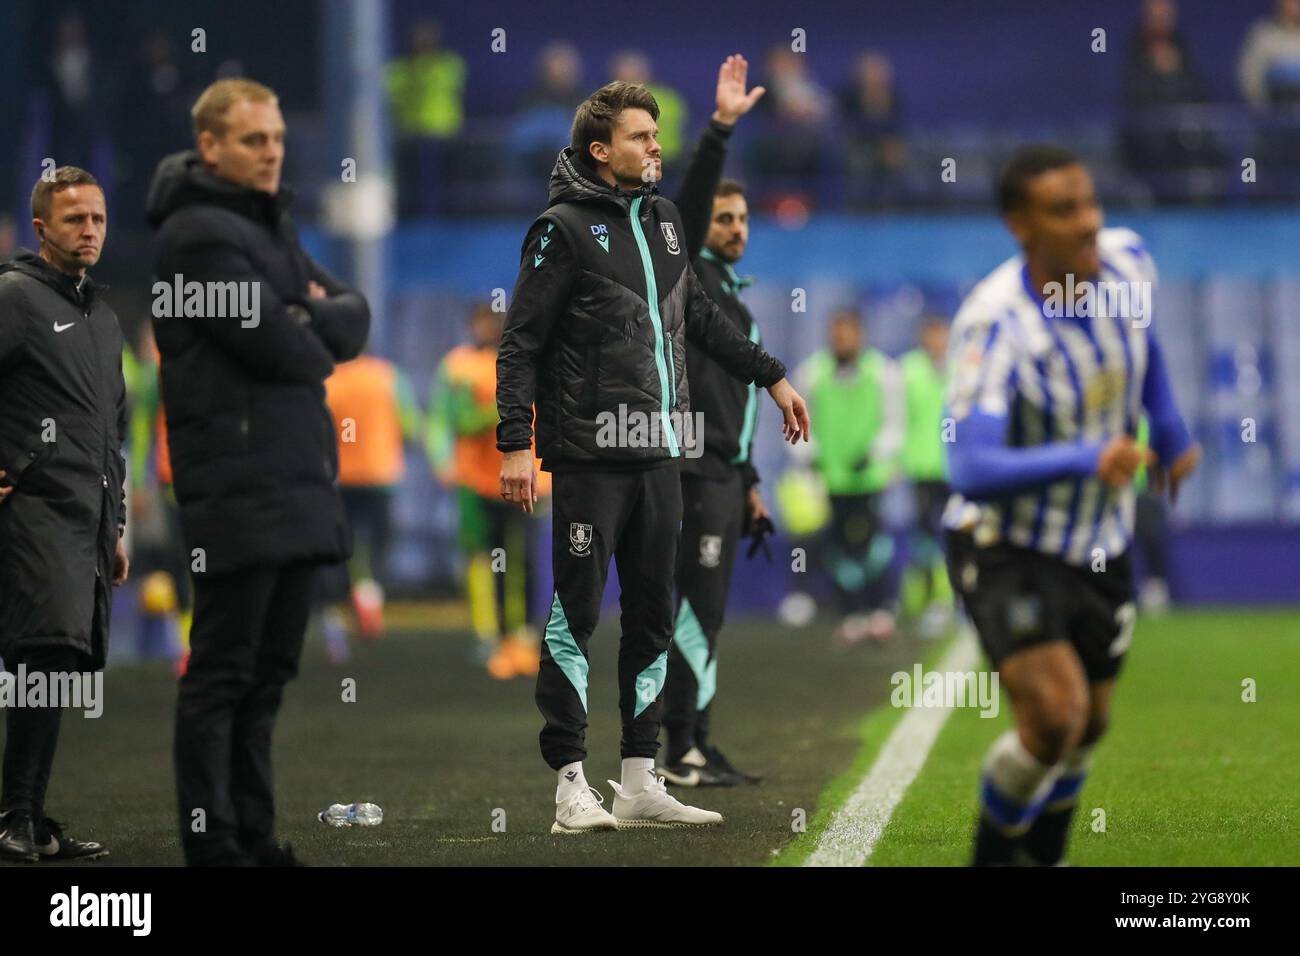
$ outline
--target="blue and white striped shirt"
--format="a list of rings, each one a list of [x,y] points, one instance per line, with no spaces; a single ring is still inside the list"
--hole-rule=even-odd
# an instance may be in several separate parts
[[[1074,466],[1058,470],[1053,478],[1000,496],[952,495],[945,513],[946,526],[972,532],[979,547],[1002,541],[1058,557],[1075,566],[1090,563],[1099,549],[1109,558],[1123,554],[1132,539],[1135,495],[1131,486],[1119,492],[1095,476],[1096,451],[1117,435],[1136,435],[1151,348],[1149,303],[1157,281],[1155,266],[1137,234],[1126,228],[1101,229],[1098,239],[1102,268],[1097,287],[1145,292],[1146,309],[1136,308],[1140,295],[1126,304],[1112,296],[1098,303],[1089,317],[1056,316],[1032,287],[1021,255],[1001,264],[970,292],[955,318],[950,339],[948,413],[955,421],[955,441],[962,442],[962,423],[973,415],[1005,420],[1005,445],[1019,448],[1064,442],[1078,448]]]

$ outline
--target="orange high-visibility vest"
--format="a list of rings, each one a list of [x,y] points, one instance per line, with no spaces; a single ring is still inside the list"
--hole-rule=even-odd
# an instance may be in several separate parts
[[[478,435],[458,436],[455,441],[450,474],[443,479],[449,483],[466,487],[485,497],[499,498],[502,454],[496,447],[496,433],[494,427]],[[453,349],[443,360],[449,386],[468,386],[477,405],[496,405],[496,350],[464,344]],[[538,471],[538,495],[549,495],[551,486],[550,474]]]
[[[340,364],[326,381],[326,399],[334,418],[339,444],[339,483],[345,486],[391,486],[401,481],[404,472],[403,439],[396,384],[396,370],[392,363],[377,357],[364,355],[356,359]]]

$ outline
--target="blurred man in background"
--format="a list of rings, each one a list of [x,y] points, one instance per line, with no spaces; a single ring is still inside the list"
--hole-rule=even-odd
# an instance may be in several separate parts
[[[41,242],[37,254],[24,250],[0,267],[0,511],[0,655],[11,672],[43,675],[51,687],[60,675],[84,675],[105,667],[114,587],[127,580],[128,560],[122,537],[126,524],[124,447],[127,427],[126,392],[121,362],[123,340],[117,318],[86,273],[102,256],[108,228],[104,193],[89,172],[65,165],[36,183],[31,196],[32,224]],[[45,812],[45,799],[56,751],[64,701],[52,700],[46,705],[8,708],[0,808],[0,860],[91,859],[108,855],[102,844],[72,839]]]
[[[147,219],[159,231],[155,323],[172,466],[195,593],[190,662],[178,694],[175,743],[179,822],[186,861],[192,865],[293,865],[293,851],[276,843],[270,743],[285,685],[297,672],[317,566],[347,559],[352,543],[337,483],[338,447],[323,387],[335,364],[360,354],[369,331],[369,310],[365,299],[327,273],[301,250],[280,183],[286,129],[274,91],[249,79],[222,79],[206,89],[191,110],[198,149],[163,158],[150,189]],[[207,290],[197,309],[166,302],[171,284]],[[242,303],[232,316],[231,295]]]
[[[693,411],[703,419],[703,455],[682,462],[683,521],[676,574],[677,608],[664,695],[665,757],[657,771],[669,782],[680,786],[731,785],[758,780],[737,770],[710,739],[710,715],[717,682],[717,640],[723,621],[739,538],[761,521],[770,521],[758,488],[758,475],[750,456],[758,411],[757,386],[738,381],[701,349],[688,349],[686,362]],[[727,143],[737,121],[759,101],[765,88],[746,89],[748,65],[743,57],[734,54],[721,65],[716,92],[716,109],[693,154],[677,202],[682,217],[686,250],[707,296],[742,335],[757,344],[761,334],[740,294],[749,282],[734,271],[747,246],[750,215],[744,189],[734,180],[721,180]]]
[[[450,351],[440,364],[431,397],[427,447],[434,472],[444,484],[454,487],[458,506],[458,537],[471,619],[490,676],[497,680],[536,676],[540,661],[538,638],[532,630],[531,583],[533,579],[532,518],[499,498],[501,455],[496,446],[496,427],[499,421],[496,402],[497,356],[505,316],[484,303],[472,310],[469,341]],[[542,473],[543,496],[549,491],[550,475]]]
[[[135,349],[123,349],[123,365],[130,401],[130,471],[133,562],[139,586],[140,644],[141,657],[169,657],[182,675],[185,669],[192,610],[192,594],[189,563],[183,546],[179,512],[175,499],[159,377],[159,357],[151,323],[143,322],[139,327]]]
[[[941,316],[929,315],[923,319],[920,332],[920,347],[905,354],[900,361],[905,401],[905,428],[901,460],[902,470],[914,493],[915,517],[908,572],[904,582],[905,604],[909,614],[919,615],[920,635],[934,638],[942,633],[950,617],[951,598],[941,546],[943,512],[949,493],[946,477],[946,457],[943,427],[948,325]]]
[[[830,520],[822,539],[822,565],[833,581],[842,617],[835,638],[849,646],[868,638],[885,641],[894,633],[895,619],[888,590],[893,540],[884,532],[880,506],[881,496],[894,478],[903,428],[902,397],[895,364],[883,353],[867,346],[861,318],[855,309],[841,308],[834,311],[829,324],[829,347],[806,359],[795,375],[819,423],[818,438],[809,445],[805,455],[824,483],[830,505]]]
[[[368,353],[338,365],[326,383],[326,399],[334,419],[339,445],[339,486],[355,546],[352,561],[322,570],[321,585],[326,597],[335,601],[322,612],[327,644],[334,659],[345,658],[348,626],[338,602],[350,600],[358,636],[369,641],[383,636],[384,595],[391,542],[391,508],[393,492],[404,476],[404,443],[422,441],[421,413],[408,380],[396,364]]]

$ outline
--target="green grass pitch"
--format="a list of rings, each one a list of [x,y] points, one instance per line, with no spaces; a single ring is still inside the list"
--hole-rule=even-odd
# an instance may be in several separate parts
[[[883,647],[835,648],[828,624],[792,631],[769,620],[736,616],[722,636],[714,735],[738,765],[766,775],[759,787],[684,792],[727,818],[724,827],[711,831],[598,833],[576,837],[550,836],[555,778],[540,760],[531,681],[494,682],[468,660],[469,637],[449,632],[397,632],[378,644],[357,647],[353,661],[338,668],[327,664],[317,639],[309,642],[300,677],[288,688],[275,749],[280,837],[317,865],[795,865],[807,855],[826,820],[868,766],[900,712],[888,707],[889,675],[921,658],[933,664],[941,647],[903,638]],[[1300,755],[1300,613],[1184,613],[1141,623],[1116,695],[1114,723],[1086,788],[1073,842],[1073,862],[1084,865],[1280,864],[1300,862],[1295,793]],[[172,865],[180,863],[171,758],[175,681],[162,665],[120,664],[106,672],[104,716],[94,721],[67,714],[47,808],[54,817],[71,821],[70,833],[107,842],[114,854],[101,865]],[[965,863],[973,819],[977,768],[986,743],[1004,726],[1006,706],[997,721],[960,710],[950,719],[869,862],[876,865],[940,865]],[[592,639],[588,779],[612,802],[606,777],[617,777],[616,614],[610,614]],[[314,817],[329,803],[363,800],[381,804],[386,820],[378,828],[332,830]],[[1241,702],[1244,678],[1256,681],[1257,702]],[[1106,831],[1092,832],[1093,808],[1105,810]],[[343,702],[346,678],[355,680],[356,702]]]

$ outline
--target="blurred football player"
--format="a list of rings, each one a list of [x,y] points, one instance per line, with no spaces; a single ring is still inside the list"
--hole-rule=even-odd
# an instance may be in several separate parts
[[[1064,149],[1038,145],[1016,152],[1001,172],[997,187],[999,210],[1023,252],[995,269],[967,296],[953,324],[948,409],[956,424],[948,458],[954,494],[945,513],[950,574],[1012,705],[1015,726],[993,742],[983,762],[974,865],[1053,865],[1062,861],[1071,821],[1095,746],[1107,728],[1114,685],[1132,637],[1136,616],[1128,549],[1133,536],[1133,477],[1145,456],[1134,439],[1143,408],[1151,425],[1150,463],[1173,497],[1201,456],[1175,404],[1148,305],[1157,270],[1140,236],[1125,228],[1105,229],[1092,177],[1076,157]]]

